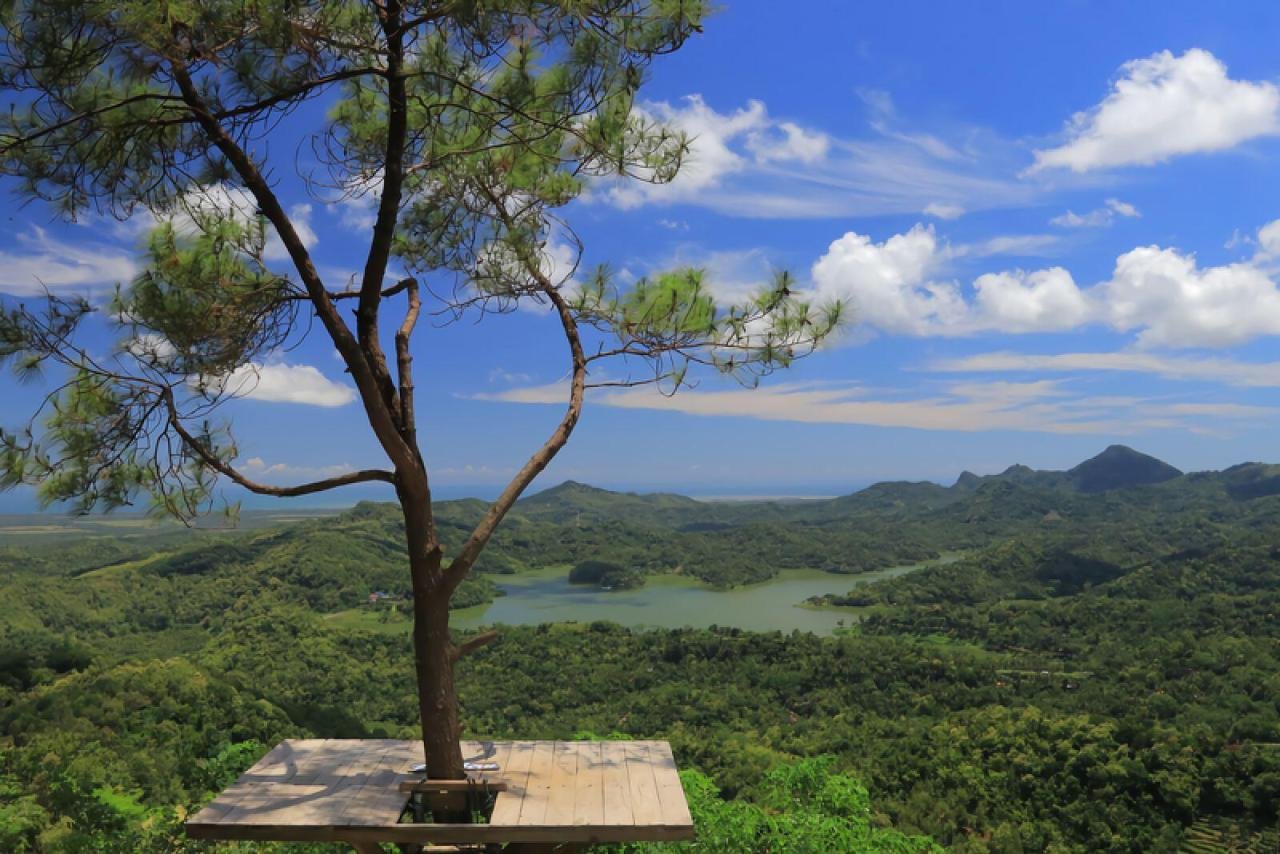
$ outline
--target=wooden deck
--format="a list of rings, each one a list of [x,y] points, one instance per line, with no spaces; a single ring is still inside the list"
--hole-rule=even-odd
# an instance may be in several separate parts
[[[506,790],[499,792],[489,824],[412,824],[399,821],[409,796],[399,789],[401,783],[422,778],[408,771],[422,756],[421,742],[377,739],[341,740],[312,739],[282,741],[185,825],[188,836],[195,839],[347,842],[364,851],[377,842],[452,844],[503,843],[577,843],[686,840],[694,838],[694,829],[669,745],[662,741],[593,742],[559,741],[463,742],[464,759],[498,763],[500,770],[473,774],[472,779],[506,783]]]

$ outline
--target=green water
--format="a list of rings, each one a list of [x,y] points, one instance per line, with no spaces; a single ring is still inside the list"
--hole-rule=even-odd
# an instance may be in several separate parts
[[[759,631],[798,630],[830,635],[840,624],[856,622],[865,609],[853,607],[815,607],[803,605],[809,597],[845,592],[861,584],[905,574],[926,567],[959,559],[955,554],[924,563],[891,567],[855,575],[842,575],[813,570],[785,570],[769,581],[728,590],[713,589],[693,579],[675,575],[651,576],[642,589],[622,591],[607,591],[567,583],[568,567],[555,567],[508,576],[492,576],[506,595],[489,604],[452,612],[451,624],[460,629],[496,624],[520,625],[551,622],[604,620],[632,627],[689,627],[730,626]]]

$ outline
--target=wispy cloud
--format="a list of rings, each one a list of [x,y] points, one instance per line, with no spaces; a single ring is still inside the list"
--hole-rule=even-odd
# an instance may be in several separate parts
[[[590,403],[614,408],[654,410],[696,416],[745,418],[755,420],[819,424],[840,424],[955,432],[1015,431],[1060,434],[1128,435],[1164,429],[1221,429],[1228,424],[1274,419],[1279,411],[1269,407],[1131,397],[1078,395],[1057,381],[1041,380],[1032,382],[955,383],[932,395],[903,398],[851,383],[783,383],[755,389],[693,390],[667,397],[647,387],[594,393]],[[568,391],[562,382],[475,395],[473,399],[522,404],[562,404]]]
[[[1101,228],[1110,226],[1117,216],[1127,218],[1138,218],[1142,216],[1135,206],[1114,198],[1110,198],[1100,207],[1083,214],[1077,214],[1070,210],[1050,220],[1051,224],[1069,228]]]
[[[1248,362],[1225,358],[1172,356],[1139,351],[1085,352],[1050,354],[1030,354],[1002,351],[936,361],[927,366],[931,371],[964,373],[1066,373],[1108,372],[1148,374],[1171,380],[1186,381],[1208,381],[1243,387],[1280,387],[1280,362]]]
[[[48,292],[90,294],[107,290],[118,284],[127,284],[139,271],[132,254],[118,247],[90,241],[67,241],[54,238],[43,229],[33,226],[29,231],[16,235],[17,248],[0,251],[0,291],[17,296],[34,296]]]
[[[1014,160],[1007,144],[999,143],[962,150],[931,134],[902,130],[896,115],[874,108],[867,137],[841,139],[811,127],[773,117],[764,103],[753,99],[742,107],[721,113],[696,93],[676,102],[649,102],[640,107],[647,116],[680,129],[691,137],[691,150],[679,175],[668,185],[652,185],[635,182],[612,182],[595,188],[588,198],[628,209],[649,205],[691,204],[734,217],[767,218],[811,218],[927,212],[940,218],[952,218],[965,211],[1023,204],[1034,198],[1037,188],[1012,178]]]
[[[346,463],[322,466],[298,465],[280,462],[268,462],[258,455],[236,463],[236,469],[250,477],[260,478],[269,482],[291,479],[306,478],[311,479],[333,477],[359,468]]]

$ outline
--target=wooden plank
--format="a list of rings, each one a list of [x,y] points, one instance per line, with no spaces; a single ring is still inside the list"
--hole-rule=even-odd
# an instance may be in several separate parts
[[[563,742],[557,741],[555,748],[550,787],[549,799],[542,824],[569,825],[573,824],[576,794],[576,781],[578,772],[579,746],[572,742]]]
[[[342,825],[368,825],[372,826],[394,824],[408,801],[408,797],[398,791],[398,784],[402,778],[406,778],[404,751],[388,744],[381,753],[375,766],[367,773],[362,784],[355,788],[345,800],[345,804],[332,823]]]
[[[651,764],[647,745],[640,742],[626,742],[625,746],[631,807],[634,826],[655,825],[661,824],[662,815],[653,768]]]
[[[490,821],[490,825],[515,825],[519,823],[523,801],[528,783],[530,768],[537,742],[522,741],[509,743],[506,764],[500,772],[502,778],[508,785],[508,790],[498,795]]]
[[[547,741],[536,742],[522,804],[518,824],[522,826],[543,824],[551,791],[553,763],[556,743]]]
[[[461,844],[523,842],[568,843],[579,842],[611,843],[653,841],[679,841],[693,838],[691,827],[641,826],[585,827],[571,825],[513,826],[498,827],[480,824],[415,824],[405,823],[385,826],[310,826],[255,824],[247,825],[188,825],[188,837],[195,839],[210,839],[256,841],[344,842],[367,841],[408,844],[429,841],[436,844]]]
[[[689,811],[686,798],[669,743],[662,741],[651,741],[648,746],[662,812],[662,824],[675,826],[684,825],[692,826],[693,822]]]
[[[575,793],[573,816],[573,825],[580,825],[598,826],[604,824],[603,775],[603,758],[602,745],[598,742],[587,742],[577,744],[578,761],[576,778],[574,781]]]
[[[332,754],[327,748],[335,740],[325,739],[301,740],[294,746],[295,771],[288,781],[293,783],[306,784],[313,782],[316,777],[324,771],[326,761],[333,758]]]
[[[284,740],[273,747],[241,776],[236,782],[255,780],[269,780],[279,782],[286,782],[297,772],[295,740]]]
[[[236,824],[269,824],[303,826],[323,824],[332,824],[335,816],[333,799],[326,796],[328,788],[320,784],[259,784],[254,791],[239,800],[234,811],[224,820]]]
[[[634,825],[627,772],[627,764],[625,744],[621,742],[605,742],[601,744],[603,769],[602,782],[604,815],[602,825]]]
[[[464,757],[498,762],[503,767],[490,778],[507,784],[507,791],[499,792],[493,818],[489,825],[396,824],[408,797],[398,790],[401,782],[413,779],[407,768],[421,756],[421,743],[398,740],[299,740],[280,743],[186,825],[192,839],[374,843],[565,843],[667,841],[693,839],[693,829],[669,745],[664,742],[585,743],[579,742],[465,742]]]

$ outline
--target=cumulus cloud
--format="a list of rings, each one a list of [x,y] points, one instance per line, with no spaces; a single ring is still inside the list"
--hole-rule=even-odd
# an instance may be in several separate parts
[[[1104,206],[1082,214],[1077,214],[1070,210],[1050,220],[1051,224],[1069,228],[1097,228],[1110,226],[1117,216],[1128,218],[1138,218],[1142,215],[1135,206],[1114,198],[1106,200]]]
[[[281,362],[268,364],[252,363],[242,366],[227,376],[216,378],[201,378],[193,380],[194,386],[240,398],[264,401],[305,404],[329,408],[342,406],[353,402],[357,395],[352,387],[332,381],[313,366],[304,364],[292,365]]]
[[[1204,49],[1191,49],[1177,57],[1168,50],[1124,64],[1108,96],[1094,108],[1074,115],[1066,130],[1067,141],[1059,147],[1037,151],[1030,172],[1063,167],[1077,173],[1112,167],[1158,163],[1179,155],[1224,150],[1250,139],[1280,132],[1280,88],[1269,82],[1253,82],[1230,79],[1225,64]]]
[[[1112,279],[1098,287],[1108,323],[1120,330],[1139,329],[1138,342],[1144,345],[1181,347],[1196,346],[1219,347],[1242,343],[1259,336],[1280,334],[1280,291],[1267,273],[1250,262],[1200,268],[1193,255],[1181,253],[1174,249],[1149,246],[1137,248],[1118,257]]]
[[[855,321],[885,332],[913,335],[965,335],[986,329],[1025,332],[1064,328],[1064,323],[1077,324],[1086,314],[1084,299],[1067,272],[1059,268],[1027,274],[1021,271],[987,274],[974,283],[976,298],[968,299],[958,283],[939,276],[943,269],[953,258],[1016,252],[1043,245],[1043,241],[1000,238],[954,248],[939,240],[932,226],[918,224],[904,234],[893,235],[878,245],[868,236],[851,231],[830,244],[825,254],[813,265],[811,274],[817,296],[849,302]]]
[[[993,253],[992,241],[953,247],[938,239],[932,226],[919,225],[879,243],[852,231],[833,241],[811,271],[816,296],[849,302],[855,322],[876,330],[895,334],[960,336],[985,331],[1013,333],[1063,331],[1096,322],[1135,335],[1139,346],[1172,348],[1233,346],[1262,336],[1280,335],[1280,292],[1270,270],[1280,253],[1280,221],[1263,226],[1258,233],[1259,252],[1249,261],[1211,267],[1199,267],[1193,254],[1157,246],[1138,247],[1119,256],[1109,280],[1082,288],[1062,266],[1028,271],[1016,269],[978,275],[968,291],[943,275],[950,260]]]
[[[954,328],[964,323],[968,308],[956,284],[948,282],[932,281],[929,275],[943,263],[944,257],[933,227],[918,224],[905,233],[894,235],[877,245],[868,235],[849,232],[831,243],[826,252],[813,266],[811,274],[818,296],[827,299],[846,300],[851,303],[857,320],[883,331],[916,335],[929,334],[932,330]]]
[[[0,251],[0,292],[18,296],[40,295],[46,292],[91,294],[128,282],[137,274],[137,266],[131,255],[117,248],[87,241],[66,241],[55,238],[39,227],[33,227],[27,232],[16,235],[17,248]]]
[[[1060,267],[1028,272],[1019,270],[981,275],[974,282],[977,309],[986,324],[1005,332],[1033,332],[1071,329],[1087,321],[1091,314],[1091,307],[1083,292],[1079,289],[1068,271]]]

